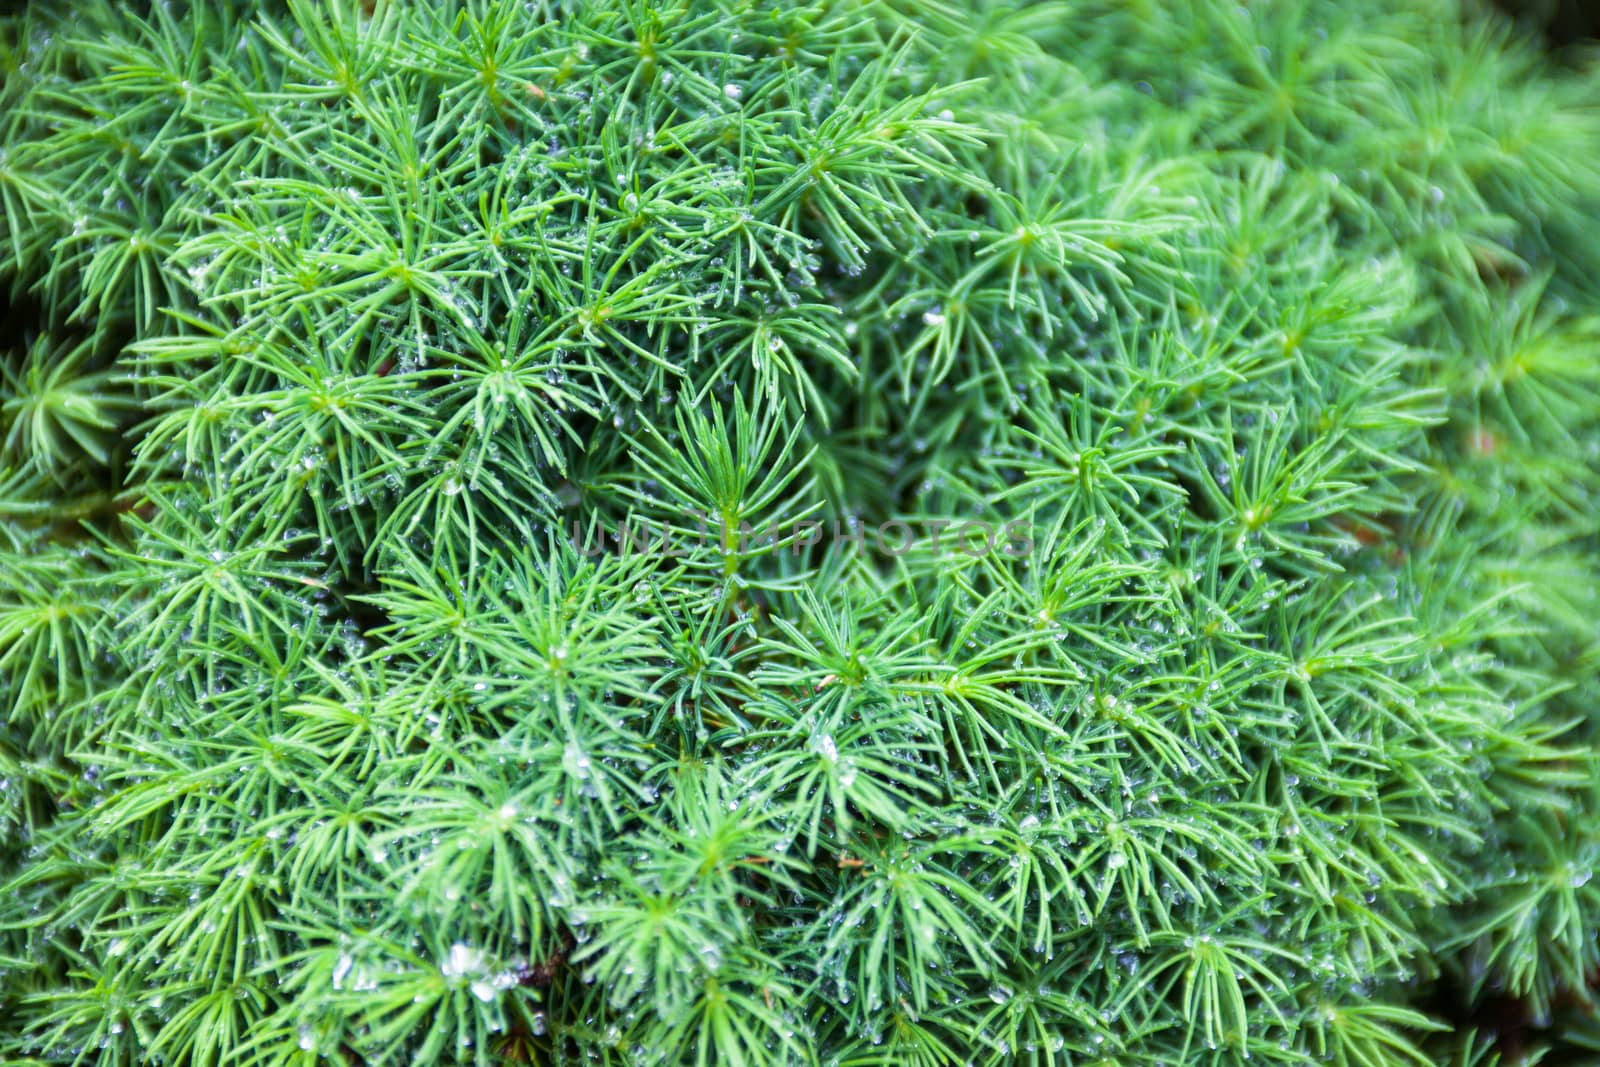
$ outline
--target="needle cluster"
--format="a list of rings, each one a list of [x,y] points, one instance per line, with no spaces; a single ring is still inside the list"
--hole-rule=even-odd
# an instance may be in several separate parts
[[[0,18],[0,276],[9,328],[0,350],[0,1060],[23,1064],[1087,1065],[1482,1065],[1600,1046],[1600,760],[1600,73],[1553,64],[1494,15],[1441,0],[1073,0],[364,0],[82,2]],[[1491,1002],[1515,1031],[1470,1023]]]

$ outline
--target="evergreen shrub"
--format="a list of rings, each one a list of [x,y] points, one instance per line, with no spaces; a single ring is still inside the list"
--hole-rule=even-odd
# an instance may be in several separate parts
[[[1577,53],[1555,61],[1497,14],[1443,0],[1070,0],[293,0],[34,3],[0,20],[0,710],[0,1059],[15,1064],[1212,1065],[1580,1063],[1600,1045],[1600,764],[1600,75]]]

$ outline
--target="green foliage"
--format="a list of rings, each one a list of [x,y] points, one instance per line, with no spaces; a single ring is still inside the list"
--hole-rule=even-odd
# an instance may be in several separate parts
[[[23,1064],[1124,1064],[1517,1064],[1600,1049],[1600,760],[1600,508],[1600,82],[1588,67],[1556,67],[1492,14],[1436,0],[1268,3],[574,0],[119,5],[96,0],[0,17],[0,273],[13,329],[0,355],[0,1055]],[[1518,1026],[1467,1025],[1510,1004]]]

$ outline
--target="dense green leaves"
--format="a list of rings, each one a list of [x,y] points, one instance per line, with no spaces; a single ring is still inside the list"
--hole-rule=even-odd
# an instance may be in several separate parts
[[[1234,4],[643,0],[34,5],[0,19],[0,279],[8,296],[0,397],[0,1059],[22,1063],[884,1064],[1482,1064],[1599,1048],[1600,806],[1596,460],[1600,455],[1600,85],[1589,68],[1552,66],[1501,20],[1442,1]],[[1493,1001],[1525,1016],[1510,1035],[1450,1026]]]

